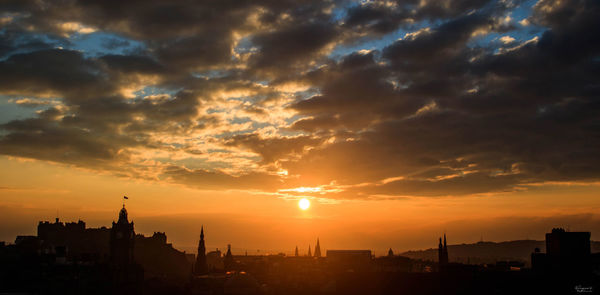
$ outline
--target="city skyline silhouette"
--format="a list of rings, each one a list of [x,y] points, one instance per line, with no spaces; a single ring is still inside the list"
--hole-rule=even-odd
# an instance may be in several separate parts
[[[0,293],[60,293],[71,279],[77,282],[74,293],[205,294],[323,294],[404,293],[438,294],[446,287],[452,293],[537,293],[598,291],[600,226],[600,0],[311,0],[199,1],[0,0],[0,241],[7,285]]]

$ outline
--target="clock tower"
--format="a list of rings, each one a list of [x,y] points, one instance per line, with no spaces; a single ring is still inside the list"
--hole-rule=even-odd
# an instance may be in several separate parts
[[[123,207],[120,211],[118,220],[115,224],[113,220],[110,236],[110,261],[115,273],[117,280],[123,280],[127,281],[131,268],[134,263],[133,252],[134,254],[134,244],[135,238],[134,225],[133,221],[129,223],[127,212],[124,204]]]

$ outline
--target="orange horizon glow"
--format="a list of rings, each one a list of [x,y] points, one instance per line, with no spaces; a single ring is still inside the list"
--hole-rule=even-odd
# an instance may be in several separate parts
[[[411,1],[405,2],[385,1],[191,1],[104,3],[100,5],[82,5],[87,2],[42,0],[7,6],[0,18],[0,241],[12,243],[17,235],[35,234],[38,220],[85,221],[89,227],[110,226],[122,204],[122,196],[128,196],[127,209],[138,233],[166,232],[170,244],[193,253],[201,226],[205,225],[206,247],[223,249],[230,243],[235,251],[290,253],[297,246],[314,245],[318,237],[324,249],[371,249],[378,254],[436,247],[439,235],[447,232],[449,244],[527,239],[544,240],[544,234],[556,227],[592,232],[592,239],[600,240],[600,116],[597,30],[586,29],[597,22],[598,1]]]
[[[592,230],[592,239],[599,239],[594,226],[600,218],[597,214],[600,204],[597,198],[598,183],[537,185],[526,191],[501,193],[487,196],[439,197],[406,197],[393,200],[352,200],[328,202],[324,194],[319,206],[306,211],[296,209],[298,200],[285,197],[276,198],[251,192],[236,191],[224,192],[199,190],[171,184],[162,184],[98,174],[88,171],[37,161],[0,157],[0,164],[7,168],[0,171],[1,187],[0,223],[6,224],[0,240],[12,242],[17,234],[34,234],[38,221],[53,220],[58,214],[62,221],[85,220],[89,227],[109,226],[116,218],[124,194],[128,195],[127,206],[131,219],[135,221],[137,232],[150,235],[155,231],[165,231],[170,242],[180,249],[194,252],[200,225],[204,223],[208,248],[222,248],[230,242],[239,254],[245,249],[287,253],[291,254],[295,246],[312,243],[320,236],[324,249],[345,248],[368,248],[383,256],[390,247],[397,251],[435,247],[437,235],[447,231],[451,244],[479,241],[482,236],[487,241],[498,241],[522,239],[543,239],[543,234],[553,227],[569,227],[573,230]],[[577,195],[578,202],[562,199],[563,194]]]

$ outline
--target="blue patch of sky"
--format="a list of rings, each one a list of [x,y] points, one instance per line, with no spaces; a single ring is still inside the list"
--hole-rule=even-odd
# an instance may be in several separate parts
[[[237,116],[235,117],[229,121],[230,123],[235,124],[241,124],[249,122],[252,122],[252,118],[251,120],[250,117],[237,117]]]
[[[477,47],[490,48],[497,52],[499,47],[507,47],[515,46],[520,43],[530,40],[536,37],[540,37],[546,28],[532,24],[522,25],[520,22],[530,16],[532,12],[532,8],[538,0],[528,0],[521,3],[506,14],[511,17],[511,23],[514,29],[508,32],[498,33],[500,32],[493,32],[488,34],[475,37],[466,45],[470,47]],[[509,36],[515,39],[514,44],[504,44],[499,39],[504,36]]]
[[[64,48],[68,47],[69,43],[67,40],[55,36],[31,32],[21,32],[16,36],[9,32],[3,27],[0,31],[0,39],[4,42],[9,42],[10,46],[15,48],[9,52],[6,52],[4,56],[0,56],[0,61],[6,60],[16,54],[24,54],[45,49],[60,48]]]
[[[246,36],[242,38],[241,38],[234,49],[238,54],[243,54],[252,52],[255,50],[255,46],[252,41],[252,36]]]
[[[347,12],[351,7],[356,6],[357,6],[357,2],[347,2],[343,5],[340,5],[335,7],[332,12],[331,16],[331,20],[334,22],[340,22],[344,20],[347,16]]]
[[[210,70],[199,72],[193,72],[191,75],[196,78],[205,79],[213,79],[226,77],[231,74],[231,70],[221,69],[212,69],[214,70]]]
[[[232,151],[224,149],[207,149],[206,153],[232,153]]]
[[[133,92],[136,97],[142,97],[151,95],[166,94],[172,97],[173,97],[180,91],[184,89],[182,88],[170,88],[162,87],[150,86],[146,86],[141,89],[137,91]]]
[[[36,112],[38,111],[47,109],[49,106],[47,105],[33,106],[24,106],[16,104],[15,101],[16,100],[24,97],[18,96],[0,95],[0,125],[14,120],[20,120],[37,117]]]
[[[142,54],[147,49],[146,45],[142,42],[124,37],[117,34],[105,32],[93,32],[95,33],[86,34],[74,33],[69,38],[70,44],[68,48],[70,49],[82,51],[86,57],[95,57],[109,54],[118,55]]]
[[[320,89],[313,87],[312,87],[308,89],[307,90],[295,92],[294,95],[297,101],[298,100],[305,100],[317,95],[320,95],[321,93]]]
[[[126,38],[115,34],[104,32],[96,32],[88,34],[73,33],[67,38],[51,34],[47,34],[32,32],[21,32],[17,37],[11,40],[15,49],[3,56],[0,56],[0,61],[5,60],[16,54],[28,53],[39,50],[56,48],[79,51],[83,53],[85,57],[96,57],[109,54],[121,55],[138,54],[142,54],[147,49],[144,43],[136,40]],[[6,38],[7,31],[4,28],[0,30],[0,39]]]
[[[425,20],[417,22],[408,26],[403,26],[394,31],[393,32],[376,37],[367,36],[348,44],[340,44],[334,48],[334,49],[329,55],[329,57],[335,60],[339,60],[348,55],[361,50],[376,50],[380,51],[386,47],[392,44],[399,39],[404,37],[408,33],[414,32],[427,27],[431,27],[437,25],[436,21]]]

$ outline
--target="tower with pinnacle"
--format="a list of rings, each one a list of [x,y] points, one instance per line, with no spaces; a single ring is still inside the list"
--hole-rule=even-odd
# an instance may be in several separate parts
[[[232,245],[228,244],[228,249],[226,254],[224,258],[224,266],[226,271],[230,271],[233,270],[234,266],[234,262],[233,257],[231,251],[231,246]]]
[[[141,287],[143,280],[143,270],[139,264],[135,263],[134,258],[134,250],[135,234],[133,221],[129,222],[126,208],[124,203],[119,213],[118,221],[112,223],[112,227],[110,231],[109,248],[110,246],[110,267],[112,274],[114,287],[113,294],[141,294]]]
[[[308,255],[308,257],[312,257],[312,255],[310,246],[309,244],[308,251],[307,257]]]
[[[206,251],[204,238],[203,225],[201,228],[200,239],[198,247],[198,252],[194,268],[194,274],[199,275],[203,275],[208,273],[208,269],[206,257]]]
[[[447,265],[449,260],[448,259],[448,251],[447,247],[446,234],[444,234],[443,237],[443,245],[441,236],[439,239],[438,252],[438,258],[439,264],[441,267]]]
[[[118,273],[127,273],[128,269],[134,262],[134,244],[135,240],[134,223],[128,221],[128,214],[124,204],[119,213],[118,221],[112,223],[112,227],[110,231],[110,260],[112,265]]]
[[[296,245],[294,256],[296,257],[300,256],[299,255],[298,247]]]
[[[317,258],[321,257],[321,252],[319,238],[317,238],[317,240],[314,252],[314,257],[319,257]]]

